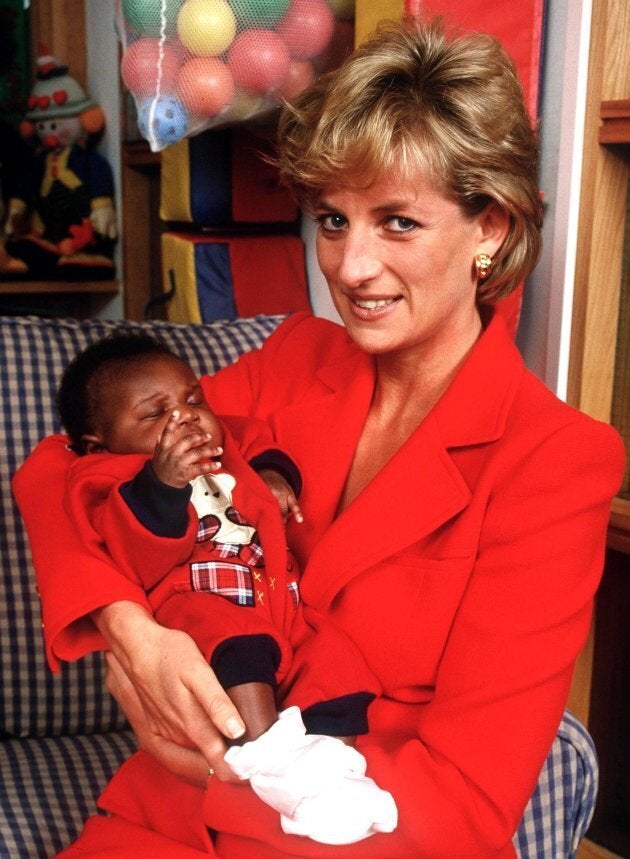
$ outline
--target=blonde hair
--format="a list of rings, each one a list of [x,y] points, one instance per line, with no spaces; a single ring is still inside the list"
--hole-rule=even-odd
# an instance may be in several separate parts
[[[278,165],[282,176],[303,207],[309,210],[323,189],[333,183],[365,187],[385,173],[393,172],[405,181],[421,171],[445,194],[457,202],[465,213],[476,215],[492,200],[510,215],[510,231],[495,257],[492,273],[478,285],[478,302],[487,304],[507,295],[531,272],[539,256],[542,209],[537,182],[538,160],[538,136],[530,121],[512,60],[494,37],[474,32],[448,36],[440,19],[424,23],[408,18],[401,21],[386,21],[336,70],[323,75],[285,108],[280,118]]]

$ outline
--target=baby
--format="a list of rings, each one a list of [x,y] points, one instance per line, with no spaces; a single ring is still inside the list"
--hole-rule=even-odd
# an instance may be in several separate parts
[[[349,641],[329,623],[304,619],[299,599],[298,565],[287,548],[282,517],[303,520],[297,497],[302,486],[299,470],[288,455],[277,448],[267,425],[255,419],[215,415],[205,400],[201,384],[187,363],[159,342],[145,335],[120,335],[98,341],[76,357],[64,372],[57,398],[60,418],[79,457],[69,473],[64,502],[90,550],[105,555],[146,592],[158,622],[190,633],[239,710],[247,729],[245,746],[230,749],[225,758],[265,801],[281,812],[283,828],[328,843],[346,843],[379,831],[390,831],[396,823],[393,799],[366,777],[364,757],[335,737],[367,733],[367,707],[379,690],[375,680]],[[359,799],[363,810],[358,828],[349,814],[337,819],[318,797],[326,791],[330,805],[336,780],[343,789],[334,803],[336,812]],[[278,716],[277,695],[288,708]],[[320,689],[330,693],[323,701]]]

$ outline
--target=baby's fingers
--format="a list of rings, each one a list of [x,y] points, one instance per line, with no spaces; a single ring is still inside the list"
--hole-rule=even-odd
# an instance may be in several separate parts
[[[287,503],[289,514],[293,516],[297,523],[302,523],[304,520],[304,518],[300,507],[296,497],[291,492],[287,499]]]
[[[175,409],[170,415],[159,436],[156,443],[156,447],[161,446],[170,446],[173,442],[179,426],[180,411]]]

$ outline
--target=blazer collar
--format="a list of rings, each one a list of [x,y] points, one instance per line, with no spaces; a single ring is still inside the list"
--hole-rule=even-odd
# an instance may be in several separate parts
[[[449,448],[493,442],[501,436],[524,366],[501,318],[496,313],[447,391],[411,437],[356,499],[335,520],[333,505],[339,497],[369,405],[374,383],[373,361],[368,356],[355,352],[351,361],[342,360],[323,366],[318,374],[318,404],[315,408],[311,431],[319,436],[321,443],[337,426],[342,428],[343,448],[329,469],[325,467],[325,449],[316,454],[314,445],[302,448],[321,458],[317,472],[325,483],[312,494],[314,520],[330,525],[310,544],[309,570],[301,585],[306,601],[324,608],[354,575],[431,533],[466,507],[471,497],[470,489],[448,452]]]
[[[431,414],[438,424],[446,448],[493,441],[500,437],[517,387],[525,370],[524,363],[509,333],[503,316],[495,312],[470,354],[447,390],[434,407]],[[349,341],[349,355],[322,366],[316,375],[329,391],[348,390],[354,380],[368,384],[372,393],[374,382],[374,365],[371,357],[356,350]]]

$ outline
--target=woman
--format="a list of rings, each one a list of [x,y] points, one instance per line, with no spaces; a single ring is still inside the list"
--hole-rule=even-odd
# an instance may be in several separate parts
[[[114,571],[80,572],[99,582],[98,597],[55,617],[49,635],[53,656],[77,656],[74,633],[92,617],[114,653],[112,683],[144,743],[185,784],[143,753],[124,766],[103,797],[114,818],[89,823],[84,839],[66,855],[130,855],[121,844],[134,844],[135,855],[257,857],[514,857],[511,841],[562,716],[575,659],[588,632],[592,599],[600,577],[610,500],[621,480],[623,451],[615,432],[561,403],[527,371],[492,304],[528,276],[538,256],[541,209],[536,181],[537,145],[512,64],[492,37],[473,35],[446,38],[439,24],[389,23],[339,69],[320,78],[281,118],[279,167],[305,207],[318,219],[317,256],[345,328],[300,314],[288,319],[265,345],[204,382],[205,395],[225,413],[246,413],[269,421],[278,441],[298,457],[304,478],[302,526],[289,525],[289,541],[305,568],[301,588],[304,602],[326,612],[359,647],[384,692],[370,707],[370,733],[356,742],[375,781],[394,795],[399,811],[398,829],[340,849],[281,834],[276,816],[245,787],[224,781],[223,737],[239,734],[240,720],[182,634],[159,628],[147,615],[142,598],[118,582]],[[50,544],[40,584],[45,605],[57,588]],[[28,475],[40,476],[45,463],[35,455],[19,490],[34,536],[36,512],[24,504]],[[45,464],[51,497],[68,463],[60,456]],[[206,763],[219,777],[206,778]]]

